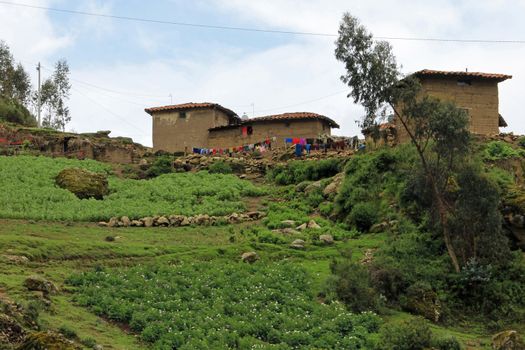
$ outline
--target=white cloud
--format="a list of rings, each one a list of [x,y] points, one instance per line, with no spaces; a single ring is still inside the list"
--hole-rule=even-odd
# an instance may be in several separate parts
[[[72,38],[68,35],[59,35],[54,28],[52,23],[45,11],[2,4],[0,6],[0,40],[4,40],[10,47],[16,58],[24,59],[33,61],[33,57],[37,57],[42,60],[72,43]],[[23,2],[25,4],[43,6],[48,6],[50,1],[40,1],[31,0]]]

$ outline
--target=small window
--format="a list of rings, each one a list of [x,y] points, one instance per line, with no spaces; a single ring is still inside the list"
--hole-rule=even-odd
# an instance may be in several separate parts
[[[458,79],[457,84],[459,86],[471,86],[472,84],[472,80],[468,79]]]
[[[179,118],[182,119],[186,119],[186,112],[179,112]]]

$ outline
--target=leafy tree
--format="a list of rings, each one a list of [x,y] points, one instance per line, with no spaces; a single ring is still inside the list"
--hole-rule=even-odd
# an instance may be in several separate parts
[[[9,48],[5,42],[0,41],[0,95],[8,99],[14,100],[25,105],[27,103],[30,95],[31,85],[29,76],[20,63],[16,65]]]
[[[32,114],[28,111],[26,107],[16,100],[7,99],[0,96],[0,121],[4,121],[13,123],[20,124],[27,126],[36,126],[36,120]]]
[[[413,76],[402,78],[390,45],[383,41],[375,41],[358,19],[346,13],[343,17],[339,30],[335,53],[336,58],[345,63],[346,73],[341,78],[351,89],[349,96],[353,98],[354,102],[362,104],[366,113],[361,124],[365,129],[377,124],[378,119],[391,111],[402,126],[416,150],[422,167],[423,181],[430,195],[433,216],[438,223],[434,226],[441,234],[455,271],[459,273],[462,264],[467,262],[458,260],[458,247],[454,243],[454,236],[463,234],[452,230],[457,229],[457,222],[450,223],[451,217],[456,220],[465,218],[456,206],[457,197],[448,196],[449,185],[454,175],[466,160],[469,148],[468,118],[464,111],[451,104],[422,94],[420,82]],[[479,237],[472,227],[463,226],[466,236],[471,235]],[[484,194],[476,192],[468,195],[480,197]],[[491,207],[491,218],[496,218],[492,214],[496,209]],[[490,231],[494,235],[498,235],[502,232]],[[465,187],[465,191],[473,189]],[[470,244],[476,243],[470,239]],[[469,240],[462,240],[463,244]]]
[[[44,113],[42,121],[42,126],[64,131],[66,125],[71,119],[69,108],[66,103],[69,98],[71,85],[69,81],[69,65],[65,60],[61,60],[56,63],[54,72],[52,76],[44,81],[41,87],[41,103]],[[38,99],[36,93],[33,98],[34,100]]]

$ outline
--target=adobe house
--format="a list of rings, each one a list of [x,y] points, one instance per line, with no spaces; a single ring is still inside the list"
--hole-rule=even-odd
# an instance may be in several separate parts
[[[508,126],[503,118],[499,113],[498,84],[513,77],[509,75],[489,73],[473,72],[464,72],[429,70],[425,69],[412,74],[420,80],[424,93],[442,100],[454,102],[460,108],[464,109],[468,114],[470,121],[470,132],[483,135],[494,135],[499,134],[499,128]],[[395,119],[395,123],[397,131],[397,137],[399,142],[407,142],[409,138],[400,121]]]
[[[273,147],[285,146],[285,138],[317,138],[322,135],[330,135],[332,127],[339,128],[338,124],[328,117],[314,113],[307,112],[287,113],[242,120],[234,112],[215,103],[185,103],[185,104],[148,108],[144,110],[153,117],[153,151],[161,150],[172,152],[191,152],[193,147],[202,148],[227,148],[248,145],[271,139]]]
[[[260,117],[242,120],[240,124],[235,124],[217,127],[209,129],[209,148],[225,148],[238,145],[254,144],[269,139],[276,139],[271,143],[277,147],[285,146],[285,138],[295,138],[316,139],[323,135],[331,135],[331,128],[339,128],[339,125],[333,120],[325,116],[309,112],[294,112]]]
[[[191,152],[192,147],[208,147],[208,129],[233,124],[239,124],[241,120],[236,113],[218,104],[205,102],[206,103],[188,103],[158,107],[146,108],[145,111],[152,116],[153,122],[153,147],[154,151],[162,150],[169,152]]]

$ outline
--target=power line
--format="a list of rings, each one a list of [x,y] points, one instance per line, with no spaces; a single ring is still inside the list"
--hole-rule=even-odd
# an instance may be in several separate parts
[[[337,92],[317,98],[300,102],[298,103],[284,106],[266,109],[258,110],[257,109],[257,113],[265,112],[283,109],[294,107],[311,103],[326,99],[343,93],[343,92],[347,92],[347,90],[342,90]]]
[[[252,32],[279,34],[325,37],[337,37],[337,34],[333,33],[308,32],[296,31],[277,30],[258,28],[214,25],[209,24],[184,22],[161,20],[156,19],[116,15],[112,15],[83,11],[56,8],[4,1],[0,0],[0,4],[21,7],[43,10],[62,13],[87,16],[138,22],[161,24],[169,25],[190,27],[212,29]],[[453,39],[441,38],[419,37],[376,36],[375,39],[386,40],[409,41],[444,42],[469,43],[507,44],[525,44],[525,40],[500,40],[478,39]]]

